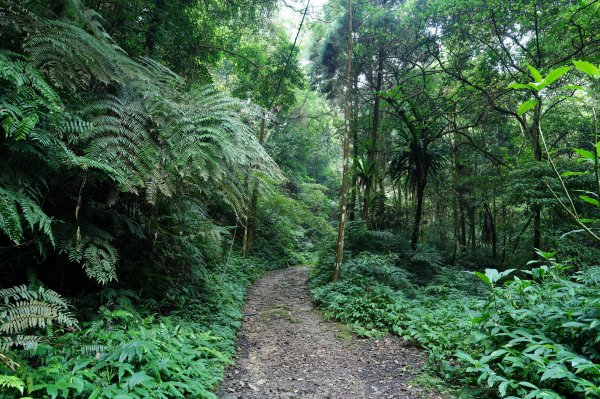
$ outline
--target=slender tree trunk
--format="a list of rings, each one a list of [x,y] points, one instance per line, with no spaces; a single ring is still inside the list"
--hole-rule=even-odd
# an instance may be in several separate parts
[[[344,240],[345,236],[346,214],[349,180],[348,172],[349,154],[350,103],[351,79],[352,43],[352,33],[353,29],[352,22],[352,0],[348,0],[348,27],[347,50],[346,80],[345,105],[345,117],[343,141],[343,162],[342,185],[342,189],[340,201],[340,213],[336,251],[336,255],[333,274],[333,282],[339,279],[343,260]]]
[[[453,203],[452,209],[453,223],[453,250],[450,264],[454,265],[460,248],[460,241],[459,237],[460,231],[459,223],[458,200],[455,196]]]
[[[535,109],[533,124],[531,128],[531,135],[534,152],[534,157],[536,162],[542,162],[542,151],[540,139],[540,127],[542,114],[541,113],[541,99],[538,98],[538,103]],[[538,256],[534,249],[540,249],[542,244],[541,217],[542,208],[540,204],[533,205],[534,218],[533,223],[533,246],[534,250],[532,259],[536,259]]]
[[[371,177],[367,177],[366,179],[365,177],[365,186],[363,200],[361,216],[362,220],[368,223],[369,213],[370,198],[371,194],[372,182]]]
[[[379,191],[381,195],[385,197],[386,189],[386,182],[385,178],[386,172],[386,168],[388,156],[387,147],[387,142],[384,130],[380,127],[382,126],[384,117],[383,112],[380,111],[379,132],[379,170],[382,175],[379,181]]]
[[[476,251],[476,230],[475,221],[476,208],[475,206],[471,206],[468,210],[469,216],[469,232],[471,248],[471,252],[473,255]]]
[[[502,247],[503,245],[502,251],[501,260],[500,262],[503,266],[506,258],[507,246],[507,242],[506,221],[507,216],[506,213],[506,207],[504,203],[502,203],[502,209],[501,213],[502,223],[501,222],[502,230]]]
[[[464,200],[459,199],[459,208],[460,230],[460,239],[461,253],[462,255],[466,254],[467,241],[466,236],[466,216]]]
[[[258,196],[259,192],[258,183],[255,178],[254,181],[252,192],[248,205],[244,235],[244,241],[242,251],[244,257],[246,257],[252,248],[255,236],[256,226],[256,217]],[[265,119],[264,115],[260,122],[259,139],[259,143],[263,146],[265,135]]]
[[[380,46],[378,52],[378,62],[376,76],[375,95],[373,109],[372,123],[370,139],[371,143],[368,153],[368,163],[372,173],[367,179],[367,184],[365,188],[362,217],[367,223],[369,219],[370,197],[371,189],[377,183],[375,180],[375,174],[379,168],[379,140],[380,109],[381,97],[378,92],[381,92],[383,79],[384,55],[384,50],[383,46]]]
[[[145,36],[145,47],[147,56],[153,58],[155,54],[156,37],[158,32],[161,16],[162,10],[164,6],[164,0],[156,0],[155,5],[149,23],[148,29]]]
[[[356,161],[358,158],[358,146],[359,142],[358,137],[358,125],[357,121],[358,113],[358,102],[356,98],[353,98],[353,113],[352,117],[353,122],[351,127],[352,135],[353,160],[354,170],[352,177],[352,184],[349,208],[348,212],[350,221],[354,221],[356,216],[356,210],[359,193],[359,186],[358,188],[359,180],[356,171]],[[357,92],[358,88],[358,78],[356,75],[353,80],[353,92]]]
[[[497,257],[497,250],[496,231],[495,210],[493,213],[488,203],[484,203],[485,224],[484,222],[485,228],[485,238],[492,246],[492,257],[495,258]]]
[[[460,175],[459,152],[459,136],[456,121],[454,116],[453,127],[454,128],[452,153],[453,157],[453,187],[455,196],[453,203],[454,234],[454,245],[452,259],[452,264],[455,264],[458,253],[463,254],[464,246],[462,245],[461,234],[461,215],[464,221],[464,214],[460,212],[461,204],[461,194],[459,189]]]
[[[533,223],[533,248],[536,249],[540,249],[541,247],[542,236],[541,231],[541,216],[542,208],[540,204],[535,204],[533,207],[534,218]],[[538,146],[535,150],[535,157],[536,161],[541,161],[541,148],[539,148],[539,142]],[[537,254],[534,250],[533,259],[537,258]]]
[[[414,251],[417,247],[418,242],[420,234],[420,228],[422,216],[423,206],[424,192],[427,181],[425,176],[420,173],[419,180],[417,183],[416,201],[417,201],[414,221],[412,234],[411,239],[411,246]]]

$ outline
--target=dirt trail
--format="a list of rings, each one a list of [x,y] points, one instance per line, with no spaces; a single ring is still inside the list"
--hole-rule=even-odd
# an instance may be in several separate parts
[[[297,267],[269,273],[250,289],[244,311],[245,317],[238,341],[238,362],[228,370],[219,394],[222,399],[265,399],[284,398],[327,399],[393,398],[404,399],[434,399],[442,396],[420,390],[412,381],[425,361],[417,349],[405,346],[399,338],[389,336],[378,341],[353,338],[343,326],[324,321],[321,315],[313,306],[307,288],[308,269]]]

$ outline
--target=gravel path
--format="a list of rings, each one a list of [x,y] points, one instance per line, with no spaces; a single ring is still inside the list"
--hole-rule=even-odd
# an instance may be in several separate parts
[[[236,365],[229,368],[219,394],[222,399],[265,399],[284,398],[327,399],[391,398],[406,399],[437,399],[443,396],[421,390],[412,381],[425,362],[419,350],[404,345],[403,341],[396,337],[388,337],[378,340],[354,339],[344,326],[324,321],[319,311],[314,308],[307,289],[308,268],[295,267],[269,273],[250,289],[244,311],[245,316],[238,340],[238,356]]]

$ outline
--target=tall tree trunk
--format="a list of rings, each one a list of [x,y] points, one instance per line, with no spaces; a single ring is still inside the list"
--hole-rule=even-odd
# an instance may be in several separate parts
[[[345,104],[345,116],[343,144],[343,165],[341,198],[340,199],[340,213],[336,251],[336,255],[333,274],[333,282],[339,279],[343,260],[343,256],[345,233],[347,203],[349,180],[348,171],[349,145],[350,111],[351,71],[352,49],[352,33],[353,29],[352,22],[352,0],[348,0],[348,27],[347,50],[346,81]]]
[[[451,265],[455,265],[458,252],[460,247],[459,234],[459,227],[458,206],[458,202],[456,197],[453,202],[452,210],[453,216],[453,246],[452,255],[450,263]]]
[[[476,207],[472,206],[468,208],[469,224],[469,232],[471,249],[471,253],[474,254],[476,251],[476,227],[475,223]]]
[[[488,203],[484,203],[484,230],[483,235],[486,241],[492,245],[492,257],[495,258],[497,257],[497,246],[496,231],[495,208],[495,204],[493,213]]]
[[[492,221],[493,221],[492,238],[492,255],[495,259],[496,258],[498,257],[498,253],[497,249],[498,245],[497,228],[497,222],[498,216],[497,218],[496,196],[494,192],[493,202]]]
[[[464,224],[464,213],[460,211],[462,203],[461,194],[459,187],[460,179],[459,146],[459,137],[456,120],[456,116],[454,116],[453,125],[454,130],[452,146],[453,164],[453,187],[455,196],[453,203],[454,233],[454,245],[452,259],[452,264],[455,264],[456,258],[459,253],[463,255],[464,251],[464,247],[462,238],[461,219]]]
[[[541,214],[542,208],[540,204],[535,204],[533,207],[534,216],[533,225],[533,248],[536,249],[541,249],[542,234],[541,233]],[[541,147],[539,141],[538,141],[535,146],[534,150],[535,160],[541,163],[542,157]],[[534,259],[538,257],[534,249],[533,258]]]
[[[422,220],[423,206],[424,193],[425,187],[427,183],[427,177],[423,171],[419,171],[418,178],[416,190],[416,205],[414,221],[412,233],[411,238],[411,246],[413,250],[415,250],[419,241],[421,220]]]
[[[503,245],[500,264],[503,266],[506,258],[507,246],[507,235],[506,228],[503,226],[506,226],[506,217],[507,219],[506,210],[506,206],[504,202],[503,201],[502,206],[501,216],[502,220],[501,224],[502,230],[502,247]]]
[[[381,127],[383,123],[384,116],[382,111],[380,111],[379,132],[379,160],[379,169],[382,176],[379,180],[379,191],[384,197],[386,191],[385,178],[387,161],[388,157],[386,136],[384,131]]]
[[[152,10],[152,14],[149,23],[148,29],[145,36],[145,43],[146,55],[151,58],[155,58],[155,52],[156,38],[159,28],[159,24],[161,20],[161,16],[162,10],[164,6],[164,0],[156,0],[154,9]]]
[[[252,248],[255,236],[256,226],[256,221],[257,203],[259,191],[258,186],[258,182],[255,178],[254,181],[252,192],[248,206],[245,226],[243,247],[242,250],[243,256],[246,257]],[[264,115],[260,122],[259,139],[259,143],[263,146],[265,135],[265,119]]]
[[[475,224],[475,213],[476,209],[475,206],[473,206],[469,208],[469,238],[471,241],[471,253],[474,254],[477,250],[477,238],[475,234],[476,227]]]
[[[536,162],[542,162],[542,152],[540,136],[540,127],[542,115],[541,108],[542,108],[541,99],[537,96],[538,102],[535,108],[533,118],[534,118],[530,133],[532,141],[534,153],[534,158]],[[533,246],[534,250],[532,259],[536,259],[538,256],[534,249],[541,249],[542,234],[541,231],[541,214],[542,208],[540,204],[534,204],[533,209],[534,216],[533,223]]]
[[[369,176],[364,179],[365,183],[363,201],[361,215],[361,219],[367,223],[368,223],[369,214],[370,196],[371,196],[372,180]]]
[[[367,179],[367,184],[365,188],[362,217],[366,222],[369,219],[370,197],[371,190],[376,183],[375,178],[375,174],[379,168],[379,136],[380,112],[381,96],[378,94],[381,92],[383,79],[384,55],[385,55],[383,46],[380,46],[378,50],[378,61],[376,75],[375,95],[373,108],[372,123],[370,138],[371,145],[370,145],[368,153],[368,163],[371,174]]]
[[[354,171],[352,175],[352,184],[349,207],[348,211],[349,215],[348,219],[351,221],[355,221],[357,203],[359,194],[359,186],[358,188],[359,180],[356,171],[356,162],[358,158],[358,147],[359,143],[358,136],[358,124],[357,120],[358,114],[358,100],[354,97],[352,102],[353,106],[352,118],[353,122],[351,126],[352,137],[353,159]],[[355,74],[353,81],[353,92],[356,93],[358,89],[358,78]]]
[[[466,234],[466,216],[464,200],[459,200],[459,208],[460,230],[460,239],[461,253],[462,255],[466,254],[467,243]]]

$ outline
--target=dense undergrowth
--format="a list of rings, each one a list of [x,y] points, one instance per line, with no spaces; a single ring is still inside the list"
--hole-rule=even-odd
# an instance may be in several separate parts
[[[295,102],[295,89],[302,87],[303,75],[298,66],[297,51],[267,18],[276,3],[272,0],[192,2],[92,2],[76,0],[0,1],[0,175],[0,398],[213,398],[225,366],[231,362],[245,289],[268,266],[273,268],[311,258],[312,243],[331,227],[314,212],[325,199],[321,185],[305,186],[294,199],[284,185],[293,185],[267,152],[261,134],[273,132],[273,108],[283,115]],[[267,78],[281,77],[277,89],[265,90],[252,65],[233,63],[219,49],[203,50],[173,39],[178,34],[224,45],[237,43],[235,54],[250,51],[270,67]],[[242,260],[234,257],[246,241],[252,215],[263,225],[257,234],[257,250]],[[234,84],[222,84],[218,64],[222,62],[235,70]],[[260,28],[278,33],[266,43],[248,42]],[[251,211],[252,197],[259,192],[259,211]],[[266,201],[277,206],[275,215],[262,207]]]
[[[215,398],[214,389],[222,379],[224,368],[231,363],[235,348],[235,339],[246,289],[262,272],[263,266],[258,260],[233,258],[210,273],[207,283],[208,290],[201,293],[191,281],[174,283],[163,300],[144,299],[143,293],[119,289],[107,289],[95,296],[86,299],[85,304],[90,309],[90,321],[81,321],[79,329],[66,330],[48,325],[45,332],[38,331],[39,344],[18,352],[6,352],[12,360],[12,364],[0,362],[0,399],[20,397],[43,398],[192,398]]]
[[[330,283],[330,264],[325,256],[313,276],[313,295],[324,311],[325,316],[350,324],[358,335],[373,337],[395,333],[426,349],[430,367],[456,386],[460,386],[464,397],[543,398],[600,398],[600,345],[600,271],[593,267],[575,272],[557,261],[550,253],[541,253],[543,260],[527,269],[498,271],[489,268],[484,273],[467,271],[440,264],[441,259],[432,255],[420,256],[428,249],[422,248],[415,253],[408,251],[394,255],[363,252],[350,257],[345,262],[341,280]],[[381,246],[380,234],[354,228],[349,235],[358,234],[364,239],[369,236]],[[386,242],[392,244],[396,241],[390,235]]]

